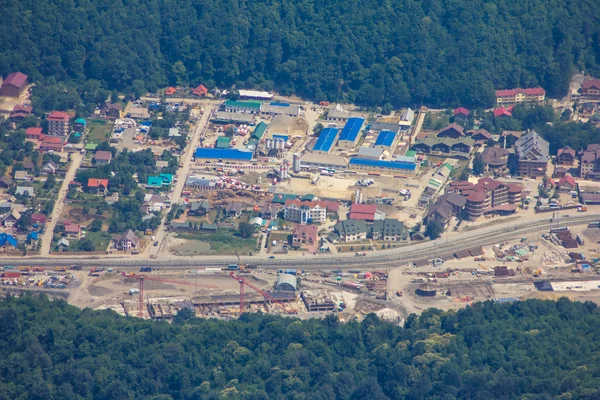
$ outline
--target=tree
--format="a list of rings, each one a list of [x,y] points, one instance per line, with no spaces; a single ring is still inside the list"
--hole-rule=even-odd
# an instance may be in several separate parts
[[[93,242],[87,238],[86,238],[79,240],[79,247],[81,251],[86,252],[91,252],[95,251],[95,246]]]
[[[235,134],[235,127],[231,125],[229,125],[225,130],[224,134],[228,137],[233,137]]]
[[[102,227],[102,220],[96,219],[94,219],[88,228],[88,230],[92,232],[96,232],[101,231]]]
[[[317,137],[320,136],[320,135],[324,128],[323,124],[319,123],[317,123],[313,128],[313,135]]]
[[[385,103],[382,108],[381,110],[382,114],[387,115],[389,115],[393,112],[393,108],[392,104],[388,103]]]
[[[432,240],[436,239],[440,237],[444,230],[442,225],[437,221],[431,218],[430,218],[426,226],[425,233],[425,235],[429,237]]]
[[[475,157],[473,161],[473,166],[472,171],[473,169],[473,174],[477,176],[481,175],[484,173],[485,167],[484,163],[483,163],[481,155],[478,153]]]
[[[252,224],[245,222],[240,222],[238,226],[238,234],[243,238],[250,238],[255,232],[255,228]]]
[[[43,188],[47,190],[51,190],[55,187],[56,183],[56,179],[54,175],[53,174],[49,174],[43,186]]]

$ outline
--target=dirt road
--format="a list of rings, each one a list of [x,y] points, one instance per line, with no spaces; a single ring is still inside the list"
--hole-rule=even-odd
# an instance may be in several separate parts
[[[186,149],[184,154],[181,158],[181,162],[184,166],[178,169],[176,176],[176,182],[173,194],[171,198],[171,202],[174,206],[179,203],[185,182],[192,166],[192,158],[196,149],[199,144],[200,138],[206,129],[209,117],[212,112],[213,107],[207,107],[204,113],[196,125],[193,132],[191,140]],[[166,250],[166,238],[165,231],[166,213],[162,219],[161,224],[158,228],[155,234],[155,241],[159,242],[158,246],[149,245],[145,248],[144,255],[149,254],[151,258],[156,258],[161,251]]]
[[[76,153],[71,153],[71,161],[60,189],[50,218],[46,225],[45,231],[41,239],[42,243],[40,255],[44,256],[48,256],[51,249],[51,243],[54,229],[64,207],[64,203],[70,182],[74,179],[76,173],[80,166],[84,156],[80,152]]]

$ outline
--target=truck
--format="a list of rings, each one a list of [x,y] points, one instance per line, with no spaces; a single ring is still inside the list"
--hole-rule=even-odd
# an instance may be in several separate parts
[[[586,206],[582,206],[578,207],[577,211],[580,212],[587,212],[587,210],[588,210]]]
[[[72,264],[74,265],[71,265],[69,269],[72,270],[82,270],[82,265],[78,265]]]
[[[141,267],[140,270],[140,272],[152,272],[152,267]]]
[[[277,245],[277,241],[275,240],[272,241],[272,246],[276,246]]]

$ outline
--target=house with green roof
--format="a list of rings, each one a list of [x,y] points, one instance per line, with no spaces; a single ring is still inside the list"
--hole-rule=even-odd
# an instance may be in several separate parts
[[[85,145],[84,148],[87,151],[95,151],[98,146],[98,144],[94,143],[89,143]]]
[[[215,148],[222,149],[230,148],[230,146],[231,138],[226,136],[221,136],[217,138]]]
[[[224,111],[228,112],[241,113],[259,114],[260,112],[261,102],[253,101],[245,101],[227,100],[224,104]]]
[[[256,141],[260,141],[264,135],[268,127],[268,125],[264,122],[259,122],[261,123],[257,124],[251,136],[251,138],[258,140]]]
[[[162,188],[163,184],[163,181],[161,177],[155,176],[149,176],[147,182],[147,187],[152,188]]]

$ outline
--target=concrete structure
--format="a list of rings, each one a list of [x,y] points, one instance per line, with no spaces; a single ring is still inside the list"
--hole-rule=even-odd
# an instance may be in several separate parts
[[[276,282],[275,286],[275,290],[290,291],[296,291],[297,289],[297,277],[289,274],[280,274]]]
[[[360,131],[364,123],[364,118],[350,118],[345,125],[338,139],[337,146],[346,149],[351,149],[355,147],[359,138]]]
[[[20,72],[15,72],[8,75],[2,82],[0,89],[0,95],[8,97],[19,97],[23,92],[27,85],[28,76]]]
[[[543,102],[545,99],[546,91],[542,88],[538,87],[536,88],[520,89],[522,88],[503,90],[496,90],[496,101],[498,106],[516,104],[526,102]]]
[[[313,248],[318,245],[318,227],[314,225],[297,225],[294,229],[292,236],[292,247],[299,248],[305,245],[311,246]]]
[[[251,113],[241,113],[229,111],[216,111],[212,120],[216,123],[227,124],[225,123],[242,124],[251,124],[254,120],[254,115]]]
[[[48,128],[48,134],[55,136],[64,136],[68,135],[69,131],[69,122],[70,118],[68,114],[64,112],[54,111],[49,114],[47,118]]]
[[[303,290],[301,293],[301,297],[306,307],[309,312],[326,312],[335,310],[336,306],[327,291],[323,289],[315,289],[313,290]]]
[[[293,172],[295,173],[299,173],[301,168],[300,165],[300,154],[298,153],[294,153],[293,156]]]
[[[515,143],[516,152],[518,159],[518,171],[519,175],[527,176],[535,178],[544,176],[546,174],[549,157],[549,143],[533,130],[530,130]]]

